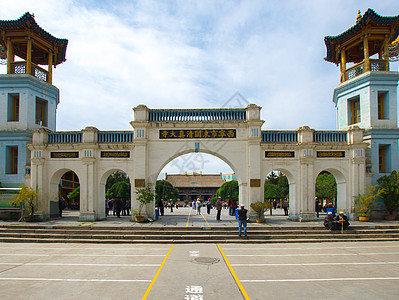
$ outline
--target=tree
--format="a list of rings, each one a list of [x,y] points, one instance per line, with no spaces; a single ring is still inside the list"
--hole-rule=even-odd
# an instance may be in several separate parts
[[[238,200],[239,195],[239,191],[238,182],[239,181],[233,180],[232,181],[226,182],[217,190],[216,195],[218,198],[219,196],[223,199],[236,200]]]
[[[272,184],[277,185],[278,181],[278,175],[273,171],[271,172],[270,172],[266,178],[266,180],[267,182]]]
[[[107,191],[117,182],[125,182],[130,184],[130,182],[129,178],[125,173],[118,171],[117,171],[113,173],[107,178],[106,185],[106,191]]]
[[[114,183],[110,189],[106,192],[106,198],[108,199],[115,198],[119,198],[125,200],[130,200],[131,198],[131,186],[129,182],[121,181]]]
[[[139,209],[138,211],[138,215],[141,216],[141,212],[144,206],[152,202],[154,198],[154,193],[148,184],[147,185],[145,188],[136,188],[136,191],[137,199],[140,203]]]
[[[281,199],[286,197],[281,187],[275,184],[271,184],[270,182],[265,182],[264,187],[264,199]]]
[[[277,175],[273,170],[267,177],[265,181],[264,188],[264,199],[277,199],[288,198],[289,194],[289,186],[287,177],[282,173],[280,171]]]
[[[316,195],[315,196],[321,199],[331,198],[335,197],[335,196],[337,192],[337,187],[336,183],[335,178],[332,174],[328,173],[322,173],[317,177],[315,187],[316,192],[315,190]]]
[[[386,209],[392,215],[395,210],[399,208],[399,175],[395,169],[390,175],[385,175],[381,177],[377,180],[383,201]]]
[[[68,199],[78,201],[80,198],[80,186],[79,186],[67,195]]]
[[[16,194],[12,196],[13,200],[9,203],[12,205],[18,206],[23,203],[26,205],[25,209],[26,213],[32,217],[33,217],[35,212],[37,208],[36,198],[38,194],[37,190],[36,192],[32,187],[29,187],[23,184],[21,184],[21,190]]]
[[[365,216],[369,216],[370,214],[371,209],[375,206],[375,199],[380,196],[381,192],[381,190],[377,191],[376,193],[377,186],[370,186],[367,192],[356,197],[354,206],[357,211],[358,213],[359,211],[359,215]]]
[[[250,206],[255,212],[259,220],[264,218],[264,213],[268,210],[272,208],[272,205],[268,202],[256,201],[258,202],[252,203],[251,202]]]
[[[289,183],[287,177],[283,174],[281,173],[278,178],[278,180],[277,184],[281,189],[284,196],[284,198],[289,198]]]
[[[165,199],[169,200],[170,199],[177,200],[179,197],[179,190],[176,188],[169,182],[165,180],[157,180],[155,188],[155,197],[157,202],[161,200],[161,199]]]

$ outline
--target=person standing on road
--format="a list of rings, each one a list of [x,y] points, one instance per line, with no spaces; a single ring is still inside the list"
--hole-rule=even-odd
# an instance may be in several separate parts
[[[158,206],[159,210],[161,216],[164,216],[164,204],[162,199],[161,198],[158,202]]]
[[[238,218],[239,234],[240,238],[242,234],[242,226],[243,228],[243,232],[244,236],[247,236],[247,211],[244,207],[244,204],[242,204],[241,203],[240,208],[238,211]]]
[[[207,214],[210,214],[211,209],[212,205],[210,199],[211,198],[209,198],[206,203],[207,210]]]
[[[218,197],[218,199],[216,203],[217,215],[216,220],[219,221],[220,221],[221,212],[223,204],[221,200],[221,197]]]
[[[315,209],[317,217],[318,218],[319,218],[319,214],[321,211],[321,205],[319,200],[316,196],[315,198]]]
[[[201,214],[201,206],[202,204],[199,197],[196,202],[197,210],[197,214]]]
[[[289,205],[287,199],[285,198],[283,202],[284,215],[286,215],[287,217],[288,213],[288,207]]]
[[[116,212],[117,217],[120,218],[120,216],[122,208],[122,202],[120,198],[117,198],[116,201],[115,199],[114,208]]]
[[[62,196],[59,200],[58,205],[59,213],[59,217],[62,217],[62,212],[65,208],[65,204],[64,199]]]

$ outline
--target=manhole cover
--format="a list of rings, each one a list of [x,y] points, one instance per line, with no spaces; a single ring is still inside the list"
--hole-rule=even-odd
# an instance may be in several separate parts
[[[198,257],[194,259],[194,262],[202,264],[214,264],[219,262],[220,260],[216,258],[206,257]]]

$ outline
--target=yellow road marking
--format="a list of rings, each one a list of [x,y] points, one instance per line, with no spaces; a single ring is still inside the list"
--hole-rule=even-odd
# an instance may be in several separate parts
[[[229,269],[239,288],[242,294],[246,300],[250,300],[250,299],[244,288],[241,283],[231,265],[224,253],[222,249],[218,243],[217,245]]]
[[[191,206],[189,213],[186,225],[186,227],[188,227],[190,215],[191,215],[192,208]]]
[[[201,215],[205,221],[208,227],[210,227],[210,226],[205,217],[201,214]]]
[[[170,253],[174,246],[174,244],[172,244],[172,245],[165,257],[158,270],[150,284],[147,290],[142,299],[143,300],[145,300],[147,297],[150,291],[162,269]]]

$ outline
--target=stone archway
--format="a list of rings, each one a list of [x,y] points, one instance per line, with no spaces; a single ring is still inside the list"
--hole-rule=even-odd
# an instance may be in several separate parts
[[[48,204],[47,209],[50,218],[59,216],[58,215],[58,211],[59,191],[60,186],[59,188],[60,181],[62,177],[65,173],[72,172],[78,177],[80,183],[80,176],[75,170],[66,168],[62,168],[57,170],[50,177],[50,179],[47,192],[48,198],[47,196]]]
[[[116,172],[121,172],[127,175],[129,179],[131,187],[132,185],[131,179],[126,171],[126,170],[121,169],[117,168],[110,168],[100,175],[100,177],[97,188],[98,197],[98,201],[97,205],[98,209],[98,218],[101,219],[106,219],[106,210],[105,205],[106,197],[105,195],[106,183],[109,176]],[[131,188],[131,195],[134,193],[133,188]]]

